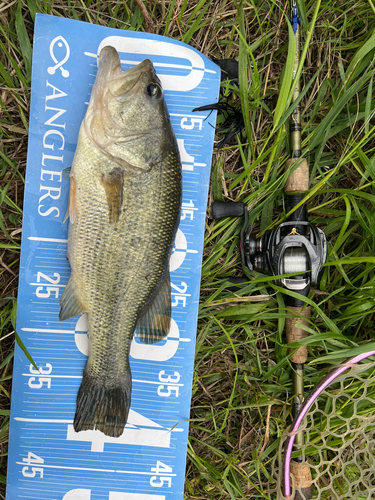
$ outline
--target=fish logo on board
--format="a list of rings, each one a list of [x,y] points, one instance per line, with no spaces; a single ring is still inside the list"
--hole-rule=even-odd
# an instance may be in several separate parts
[[[56,70],[60,69],[61,73],[64,78],[68,78],[70,75],[69,71],[62,66],[69,60],[70,54],[70,49],[69,45],[66,40],[62,36],[58,36],[53,39],[50,45],[49,52],[50,50],[50,55],[55,64],[54,66],[50,66],[47,71],[51,75],[55,74]],[[55,49],[58,54],[58,58],[55,53]],[[57,50],[62,49],[64,50]]]

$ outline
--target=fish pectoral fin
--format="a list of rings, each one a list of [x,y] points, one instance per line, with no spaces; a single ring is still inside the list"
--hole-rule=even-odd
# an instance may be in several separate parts
[[[109,222],[113,223],[118,221],[121,211],[123,200],[123,194],[124,174],[121,168],[116,167],[107,175],[103,174],[101,178],[105,191],[107,199],[109,211]]]
[[[77,184],[74,175],[70,174],[70,181],[69,198],[67,211],[64,219],[63,224],[69,217],[71,223],[75,223],[74,222],[76,215],[76,192]]]
[[[60,302],[61,309],[59,315],[60,322],[70,318],[83,313],[87,311],[86,310],[78,296],[76,288],[71,276],[68,282],[61,297]]]
[[[140,341],[147,344],[153,344],[158,342],[167,336],[170,328],[171,314],[171,291],[170,276],[169,270],[164,273],[159,285],[154,293],[144,307],[141,312],[137,323],[136,330],[137,335]]]

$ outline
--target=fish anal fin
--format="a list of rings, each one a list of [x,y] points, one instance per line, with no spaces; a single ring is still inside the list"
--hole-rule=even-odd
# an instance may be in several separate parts
[[[75,284],[71,276],[65,288],[60,300],[60,304],[61,308],[60,311],[59,316],[60,322],[70,318],[83,313],[87,311],[86,310],[81,300],[78,296]]]
[[[65,222],[69,217],[71,223],[74,223],[76,216],[76,196],[77,184],[74,175],[70,174],[70,184],[69,195],[68,208],[63,222],[65,223]]]
[[[124,174],[121,168],[116,167],[107,175],[103,174],[101,178],[105,191],[107,199],[109,211],[109,222],[113,223],[118,221],[121,211],[123,200],[123,194]]]
[[[170,328],[171,316],[171,292],[170,275],[168,270],[163,275],[156,289],[141,311],[136,327],[137,335],[140,341],[147,344],[153,344],[158,342],[167,336]]]

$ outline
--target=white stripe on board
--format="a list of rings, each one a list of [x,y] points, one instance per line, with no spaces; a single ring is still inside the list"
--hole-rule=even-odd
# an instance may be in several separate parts
[[[40,419],[34,418],[18,417],[14,417],[14,420],[23,422],[27,422],[46,423],[62,423],[73,424],[73,419],[66,420],[60,419]]]
[[[27,239],[34,241],[40,241],[53,242],[64,243],[68,243],[68,239],[60,239],[52,238],[34,237],[31,236]]]
[[[26,331],[38,333],[56,333],[69,334],[73,334],[76,332],[73,330],[58,330],[46,329],[28,328],[21,328],[22,331]]]

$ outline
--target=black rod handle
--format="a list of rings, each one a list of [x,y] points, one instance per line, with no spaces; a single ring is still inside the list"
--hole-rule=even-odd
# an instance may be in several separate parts
[[[228,202],[226,203],[222,202],[214,201],[211,206],[211,214],[212,218],[217,219],[228,217],[243,217],[247,208],[246,204],[242,202]]]
[[[228,286],[224,289],[231,292],[238,292],[243,287],[239,286],[244,283],[248,283],[251,279],[245,276],[240,276],[242,277],[227,277],[223,279],[223,282],[228,282],[232,284],[232,286]]]

